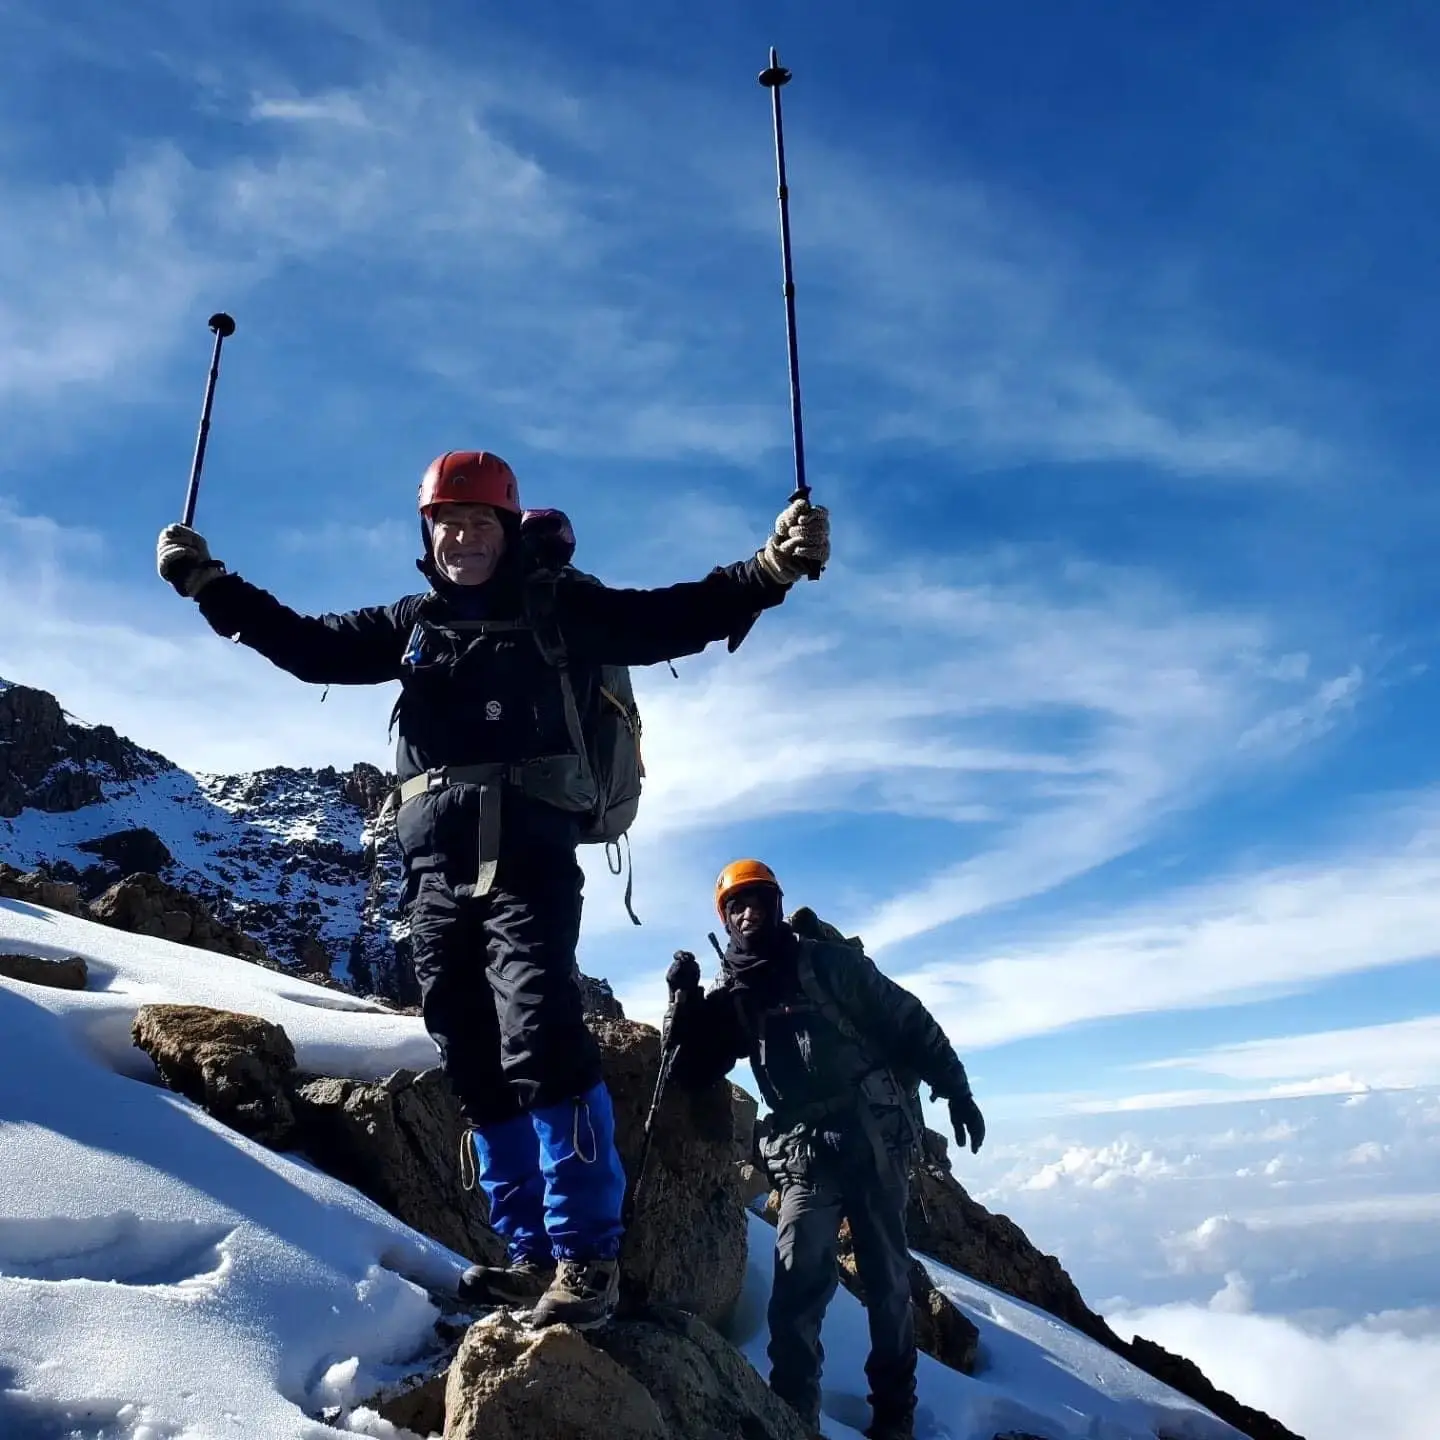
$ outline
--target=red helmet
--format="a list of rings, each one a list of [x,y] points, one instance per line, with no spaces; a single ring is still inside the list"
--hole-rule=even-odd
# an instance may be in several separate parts
[[[427,515],[436,506],[448,503],[470,503],[483,504],[518,516],[521,510],[516,477],[508,464],[494,453],[478,452],[447,452],[432,462],[424,474],[419,488],[418,505],[421,515]]]

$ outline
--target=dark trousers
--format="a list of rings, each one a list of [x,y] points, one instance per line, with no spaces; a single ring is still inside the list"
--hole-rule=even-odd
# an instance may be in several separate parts
[[[598,1049],[584,1022],[575,959],[581,916],[583,876],[572,847],[521,843],[503,848],[491,893],[481,898],[458,898],[447,867],[424,870],[412,879],[411,948],[426,1027],[438,1046],[446,1072],[469,1122],[476,1126],[500,1124],[521,1114],[583,1095],[602,1079]]]
[[[771,1387],[811,1425],[818,1427],[823,1349],[820,1338],[822,1320],[838,1284],[836,1246],[841,1219],[849,1219],[858,1273],[865,1293],[871,1343],[866,1369],[875,1421],[900,1425],[914,1414],[917,1363],[905,1219],[908,1196],[908,1166],[905,1156],[890,1155],[883,1171],[872,1152],[858,1161],[796,1180],[781,1181],[774,1279],[769,1312]]]

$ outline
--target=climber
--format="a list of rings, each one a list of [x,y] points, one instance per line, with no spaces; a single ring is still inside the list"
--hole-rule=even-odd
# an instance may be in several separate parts
[[[768,865],[743,859],[725,867],[716,883],[715,904],[728,938],[718,985],[703,994],[698,963],[691,954],[679,952],[666,974],[672,997],[673,1081],[687,1090],[711,1085],[747,1056],[769,1112],[756,1124],[756,1162],[780,1193],[775,1266],[769,1314],[771,1386],[815,1430],[820,1422],[821,1323],[838,1281],[836,1246],[841,1219],[848,1219],[869,1318],[871,1349],[867,1363],[874,1440],[910,1440],[913,1434],[917,1365],[905,1221],[911,1165],[924,1133],[917,1088],[922,1081],[947,1102],[957,1142],[978,1152],[986,1129],[960,1060],[940,1027],[918,999],[882,974],[859,945],[803,909],[786,919],[780,885]]]
[[[693,582],[651,590],[613,589],[567,568],[540,574],[523,540],[517,481],[508,463],[488,452],[449,452],[429,465],[418,488],[423,574],[430,588],[386,606],[319,616],[300,615],[212,558],[206,541],[190,527],[168,525],[157,540],[157,570],[219,634],[236,639],[303,681],[325,685],[398,682],[397,833],[406,868],[412,956],[425,1018],[470,1130],[463,1156],[488,1198],[492,1225],[507,1243],[507,1265],[470,1267],[461,1283],[462,1298],[479,1303],[533,1305],[532,1324],[598,1325],[614,1311],[625,1178],[614,1142],[614,1117],[595,1042],[584,1025],[575,959],[584,882],[575,847],[597,796],[580,729],[600,706],[599,666],[655,664],[743,634],[759,612],[779,604],[797,579],[824,566],[829,546],[828,514],[802,500],[787,506],[758,554]]]

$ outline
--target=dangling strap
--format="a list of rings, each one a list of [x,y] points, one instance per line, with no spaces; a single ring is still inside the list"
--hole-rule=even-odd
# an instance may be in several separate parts
[[[628,915],[634,925],[638,926],[642,923],[633,909],[633,857],[627,831],[614,841],[606,841],[605,852],[608,867],[612,875],[618,876],[628,868],[624,896],[624,904]],[[622,857],[620,841],[624,840],[624,853]]]
[[[461,1133],[459,1169],[462,1190],[466,1193],[472,1192],[478,1183],[478,1170],[472,1138],[474,1131],[473,1127],[468,1127]]]

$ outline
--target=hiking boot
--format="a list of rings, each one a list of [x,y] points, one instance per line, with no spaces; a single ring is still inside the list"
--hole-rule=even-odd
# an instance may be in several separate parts
[[[580,1331],[606,1324],[615,1310],[618,1295],[619,1279],[619,1260],[598,1258],[584,1261],[565,1259],[559,1261],[554,1278],[531,1314],[530,1323],[535,1329],[563,1323]]]
[[[465,1303],[494,1306],[528,1306],[537,1301],[545,1292],[555,1277],[556,1265],[550,1257],[530,1257],[526,1256],[507,1266],[472,1265],[463,1273],[458,1286],[458,1298]]]

